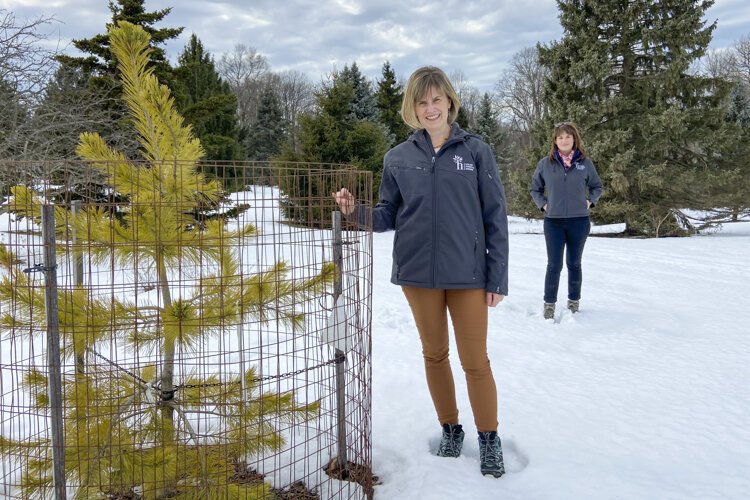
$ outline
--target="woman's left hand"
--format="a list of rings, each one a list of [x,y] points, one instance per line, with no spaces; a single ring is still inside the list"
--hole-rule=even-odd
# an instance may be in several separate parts
[[[486,304],[490,307],[494,307],[498,305],[504,299],[504,295],[494,293],[490,292],[486,292]]]

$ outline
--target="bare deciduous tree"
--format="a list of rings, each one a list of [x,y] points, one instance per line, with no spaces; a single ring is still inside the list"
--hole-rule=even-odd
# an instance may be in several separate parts
[[[0,160],[25,161],[21,163],[0,162],[0,193],[14,183],[45,179],[56,183],[62,179],[62,172],[66,171],[68,186],[95,182],[85,164],[71,164],[64,161],[75,158],[74,149],[81,132],[95,130],[112,132],[105,135],[114,143],[125,149],[138,147],[133,139],[125,136],[117,125],[117,118],[111,115],[112,106],[106,105],[112,98],[105,90],[89,87],[87,76],[59,66],[55,59],[59,51],[46,48],[47,37],[43,30],[56,20],[48,16],[21,21],[11,12],[0,8]],[[49,159],[61,161],[34,162]]]
[[[293,70],[288,70],[277,74],[276,84],[278,87],[278,92],[284,114],[284,118],[289,125],[289,139],[290,145],[295,152],[298,148],[298,122],[299,116],[312,110],[315,106],[314,91],[314,87],[307,75],[299,71]]]
[[[223,80],[227,82],[232,90],[237,95],[239,125],[247,129],[251,127],[256,119],[257,107],[262,90],[269,71],[267,59],[254,48],[241,44],[237,44],[232,52],[223,54],[217,65],[217,69]]]
[[[497,83],[496,87],[500,108],[514,130],[522,132],[528,132],[533,124],[544,117],[547,112],[547,107],[544,102],[543,95],[544,82],[549,72],[539,63],[536,47],[528,47],[515,54],[512,59],[509,67],[503,74]]]
[[[736,65],[737,61],[733,49],[722,49],[708,52],[702,59],[696,72],[715,78],[736,79]]]
[[[449,74],[449,78],[461,102],[461,106],[468,117],[469,123],[460,124],[465,127],[470,127],[474,124],[481,101],[482,96],[478,89],[471,85],[471,84],[462,70],[458,69],[453,71]]]
[[[734,46],[736,71],[740,79],[746,86],[750,86],[750,33],[737,41]]]
[[[41,42],[47,40],[48,35],[40,31],[55,21],[52,17],[41,16],[33,19],[25,20],[18,20],[14,13],[4,9],[0,9],[0,80],[17,92],[20,99],[28,106],[32,106],[38,99],[55,67],[53,58],[55,52],[44,47]]]

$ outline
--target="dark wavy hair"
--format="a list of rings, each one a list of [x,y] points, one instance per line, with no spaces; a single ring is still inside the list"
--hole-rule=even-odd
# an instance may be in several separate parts
[[[555,153],[558,149],[556,143],[556,138],[563,132],[570,134],[574,139],[574,144],[573,149],[580,151],[580,157],[582,158],[586,157],[582,139],[577,127],[573,122],[563,122],[555,124],[555,126],[551,138],[551,147],[549,156],[553,161],[555,158]]]

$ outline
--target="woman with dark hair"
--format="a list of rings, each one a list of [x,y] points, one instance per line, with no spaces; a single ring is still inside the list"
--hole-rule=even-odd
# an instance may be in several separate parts
[[[592,160],[586,155],[579,131],[571,121],[556,124],[552,135],[550,153],[539,161],[532,177],[531,195],[538,208],[544,212],[544,230],[547,253],[547,263],[544,292],[544,319],[554,319],[560,276],[562,269],[564,252],[568,275],[568,295],[567,308],[574,313],[579,311],[582,281],[582,255],[585,242],[590,231],[589,211],[598,202],[603,190],[602,183]]]
[[[374,232],[395,230],[391,282],[401,286],[412,311],[421,340],[427,383],[443,434],[436,455],[446,457],[459,457],[465,433],[460,423],[449,356],[448,315],[453,325],[458,353],[465,376],[480,449],[480,472],[499,478],[504,472],[500,438],[497,434],[497,391],[486,348],[488,307],[495,307],[508,294],[508,232],[504,190],[491,148],[477,136],[466,132],[455,123],[460,105],[459,97],[444,72],[436,67],[424,67],[415,71],[409,79],[402,103],[402,118],[415,132],[404,142],[391,149],[385,156],[378,204],[373,209],[358,204],[345,188],[333,195],[343,214],[357,218],[362,226],[371,219]]]

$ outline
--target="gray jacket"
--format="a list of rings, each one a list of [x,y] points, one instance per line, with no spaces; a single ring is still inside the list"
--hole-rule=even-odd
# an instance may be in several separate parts
[[[532,177],[532,182],[530,193],[537,207],[545,212],[545,217],[556,218],[584,217],[590,215],[586,200],[590,200],[592,208],[597,202],[603,191],[602,182],[591,159],[587,157],[576,160],[571,168],[566,171],[559,161],[551,159],[547,156],[540,160]],[[546,203],[547,209],[543,209]]]
[[[393,284],[442,289],[482,288],[491,292],[508,295],[508,229],[504,190],[491,148],[475,135],[467,133],[454,124],[449,138],[436,154],[424,129],[416,132],[408,139],[385,154],[383,175],[379,193],[379,202],[371,211],[358,206],[359,223],[365,223],[367,216],[372,217],[373,231],[380,232],[395,229],[391,280]]]

